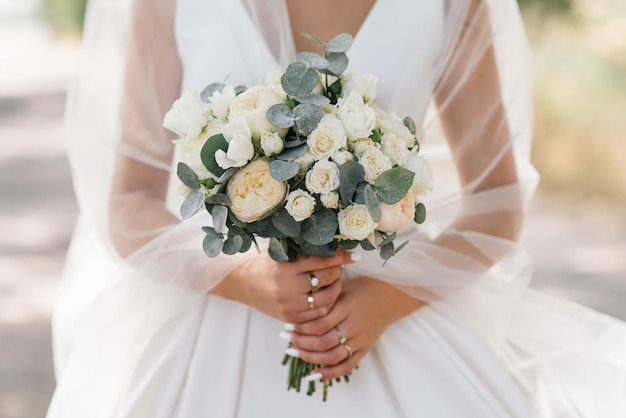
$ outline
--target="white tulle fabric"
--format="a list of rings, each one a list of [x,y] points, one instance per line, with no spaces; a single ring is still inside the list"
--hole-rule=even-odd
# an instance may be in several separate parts
[[[208,259],[201,252],[202,226],[211,223],[205,215],[180,223],[176,214],[181,200],[172,171],[173,147],[159,121],[181,91],[200,89],[212,81],[259,85],[267,72],[285,67],[296,54],[285,0],[93,0],[89,3],[82,65],[72,88],[67,110],[68,147],[80,212],[53,320],[55,364],[58,385],[47,417],[334,417],[622,417],[626,415],[626,327],[620,322],[582,307],[528,291],[533,263],[515,241],[523,212],[538,179],[529,161],[532,121],[529,55],[517,6],[513,0],[459,0],[377,1],[349,50],[351,68],[379,76],[377,104],[400,115],[411,115],[421,127],[420,143],[433,168],[436,189],[427,197],[428,222],[401,234],[412,243],[383,267],[377,257],[368,256],[346,269],[346,278],[364,275],[387,281],[430,304],[389,327],[355,372],[350,383],[333,386],[328,403],[285,390],[286,369],[280,365],[285,343],[276,337],[283,324],[241,304],[210,295],[208,291],[252,253]],[[132,163],[157,180],[149,193],[126,192],[118,183],[122,162]]]

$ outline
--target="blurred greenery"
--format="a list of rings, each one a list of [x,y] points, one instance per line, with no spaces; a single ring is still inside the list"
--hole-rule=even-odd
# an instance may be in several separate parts
[[[546,12],[556,12],[558,13],[571,12],[573,8],[573,0],[518,0],[519,5],[522,9],[535,8],[539,8]]]
[[[46,17],[55,29],[62,32],[69,32],[80,33],[82,30],[87,0],[41,0],[41,4],[43,12]]]

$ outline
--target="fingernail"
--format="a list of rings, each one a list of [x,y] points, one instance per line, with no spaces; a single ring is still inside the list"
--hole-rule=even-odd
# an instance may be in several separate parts
[[[290,323],[285,323],[284,326],[285,330],[290,331],[295,331],[295,325]]]
[[[287,332],[280,332],[279,334],[280,338],[286,341],[287,341],[291,342],[291,334]]]
[[[354,252],[352,253],[351,254],[351,260],[354,262],[360,261],[362,259],[362,255],[359,253]]]
[[[322,378],[322,374],[320,373],[315,373],[313,374],[312,374],[303,378],[304,380],[308,382],[320,380]]]
[[[291,348],[287,348],[285,351],[285,353],[292,357],[299,358],[300,358],[300,353],[297,349]]]

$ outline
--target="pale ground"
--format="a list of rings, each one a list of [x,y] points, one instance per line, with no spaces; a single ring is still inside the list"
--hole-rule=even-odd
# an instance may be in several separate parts
[[[49,323],[64,256],[77,210],[72,192],[70,175],[62,138],[62,120],[65,86],[77,59],[75,44],[53,40],[48,32],[28,22],[8,25],[1,21],[0,30],[0,209],[0,418],[31,418],[44,416],[54,385]],[[572,197],[562,198],[535,199],[528,217],[523,240],[536,259],[537,269],[534,287],[570,298],[626,320],[626,218],[623,211],[590,201],[578,202]]]

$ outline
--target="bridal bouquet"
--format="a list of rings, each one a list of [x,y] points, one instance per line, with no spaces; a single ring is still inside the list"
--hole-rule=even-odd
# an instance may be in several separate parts
[[[269,254],[276,261],[295,261],[298,257],[317,256],[331,257],[336,249],[353,249],[360,245],[365,250],[376,250],[386,262],[408,243],[395,244],[396,232],[414,223],[424,222],[426,211],[418,197],[433,187],[430,169],[426,161],[419,153],[415,124],[409,117],[401,119],[375,105],[377,78],[372,75],[346,70],[348,63],[346,52],[352,44],[352,36],[344,33],[326,42],[305,34],[306,38],[323,44],[325,56],[309,52],[300,52],[283,73],[269,74],[264,84],[248,88],[220,83],[212,83],[199,93],[188,92],[175,102],[164,118],[164,126],[177,134],[180,160],[176,171],[188,194],[181,207],[182,219],[188,218],[203,208],[211,214],[212,225],[204,227],[203,249],[208,257],[247,251],[258,237],[269,238]],[[289,386],[299,389],[301,377],[314,367],[292,357]]]

